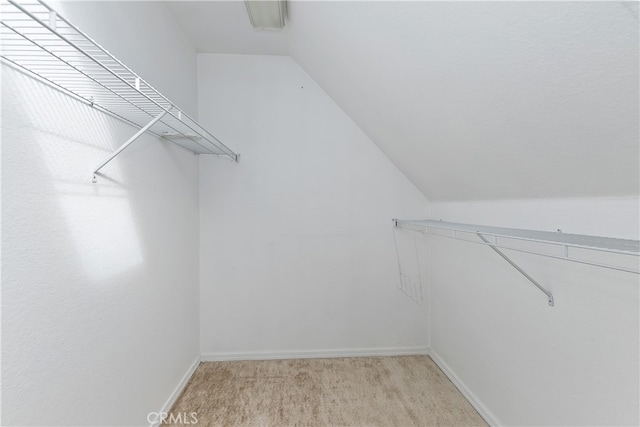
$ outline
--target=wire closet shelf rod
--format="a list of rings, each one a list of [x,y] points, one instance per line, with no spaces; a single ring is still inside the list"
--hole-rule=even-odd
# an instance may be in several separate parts
[[[238,162],[238,155],[152,86],[74,25],[41,0],[1,0],[0,5],[0,55],[5,62],[24,71],[42,81],[59,89],[82,102],[138,128],[146,132],[162,137],[196,154],[209,154],[228,157]],[[109,159],[94,170],[95,174],[135,139],[133,138],[116,151]]]
[[[457,240],[489,246],[493,250],[547,296],[549,305],[554,306],[553,295],[544,287],[506,255],[501,249],[505,249],[616,270],[630,273],[639,274],[640,241],[636,240],[555,232],[467,224],[425,219],[421,220],[405,220],[393,219],[394,227]],[[594,253],[609,254],[606,258],[621,256],[626,263],[618,264],[602,261],[601,257],[586,256],[587,253]],[[547,250],[540,249],[540,245],[551,249]],[[526,243],[518,245],[518,241]]]

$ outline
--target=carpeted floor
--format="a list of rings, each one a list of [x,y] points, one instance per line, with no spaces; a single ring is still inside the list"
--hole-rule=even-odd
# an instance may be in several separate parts
[[[470,426],[487,425],[463,396],[428,356],[399,356],[395,357],[374,357],[225,362],[206,362],[201,364],[171,411],[175,416],[182,412],[185,418],[195,411],[198,426]]]

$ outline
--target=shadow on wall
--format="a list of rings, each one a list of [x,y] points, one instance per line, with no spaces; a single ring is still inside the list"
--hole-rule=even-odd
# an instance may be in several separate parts
[[[41,208],[46,211],[33,211],[23,217],[35,222],[41,214],[46,224],[55,230],[39,230],[46,233],[53,232],[60,239],[70,235],[78,257],[66,257],[67,263],[71,259],[78,259],[87,278],[94,282],[100,282],[143,263],[143,256],[140,241],[127,189],[122,183],[123,172],[117,160],[110,165],[109,174],[112,178],[102,177],[98,185],[91,182],[91,169],[108,155],[114,148],[114,142],[119,141],[127,131],[134,132],[132,127],[117,121],[40,82],[10,67],[3,67],[4,90],[2,96],[4,108],[17,110],[11,113],[17,120],[4,126],[3,169],[5,173],[4,186],[8,193],[5,200],[10,214],[12,201],[19,199],[18,205],[25,201],[19,193],[15,199],[11,194],[17,191],[30,192],[37,197],[28,203],[35,209]],[[39,235],[33,243],[45,247],[48,237]],[[64,247],[64,243],[49,242]],[[62,223],[68,231],[62,230]],[[57,220],[61,214],[63,221]]]
[[[3,357],[2,374],[3,424],[56,425],[93,425],[99,420],[102,425],[138,425],[145,422],[148,411],[158,411],[197,353],[197,158],[153,136],[145,135],[107,166],[96,184],[92,183],[92,169],[137,131],[134,127],[113,118],[10,67],[2,65],[2,311]],[[168,349],[162,344],[166,341],[175,344]]]

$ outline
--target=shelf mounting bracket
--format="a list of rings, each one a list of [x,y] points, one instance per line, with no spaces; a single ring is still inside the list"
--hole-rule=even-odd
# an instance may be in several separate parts
[[[92,182],[95,183],[97,182],[97,175],[100,170],[130,145],[137,140],[140,136],[146,132],[156,123],[161,119],[168,113],[170,112],[171,108],[162,111],[128,140],[123,144],[107,159],[103,162],[94,170],[93,174],[93,178]]]
[[[480,232],[476,232],[477,236],[500,256],[519,272],[534,285],[547,296],[549,306],[554,306],[554,299],[552,294],[534,279],[513,261],[499,249],[494,245],[484,236]]]

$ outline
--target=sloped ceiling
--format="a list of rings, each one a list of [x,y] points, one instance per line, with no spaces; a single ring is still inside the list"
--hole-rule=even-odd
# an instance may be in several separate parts
[[[429,199],[452,200],[587,196],[638,195],[639,186],[639,72],[637,4],[602,2],[289,2],[287,33],[290,53]]]

